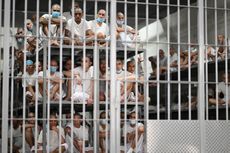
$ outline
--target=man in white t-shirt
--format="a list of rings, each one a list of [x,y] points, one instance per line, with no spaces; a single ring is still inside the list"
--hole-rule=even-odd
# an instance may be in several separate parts
[[[105,45],[106,43],[105,44],[105,39],[108,38],[109,34],[109,28],[107,24],[105,22],[106,15],[106,11],[103,9],[101,9],[98,11],[97,18],[94,20],[89,21],[89,25],[92,30],[97,37],[98,41],[98,44],[101,45]]]
[[[178,58],[178,56],[174,48],[170,47],[170,71],[177,71],[178,63],[177,64]]]
[[[60,80],[60,76],[62,76],[62,74],[58,72],[57,73],[58,65],[58,64],[56,60],[55,59],[51,59],[50,64],[50,71],[46,70],[46,73],[47,81],[46,81],[48,84],[48,80],[50,80],[49,88],[47,84],[47,92],[50,92],[50,100],[57,100],[64,97],[65,95],[64,89],[63,91],[62,89],[62,94],[60,97],[59,93],[60,87],[60,83],[63,84],[64,82],[61,78]],[[38,75],[39,91],[39,98],[42,98],[43,92],[43,71],[40,71]]]
[[[86,33],[86,32],[89,28],[88,22],[86,20],[82,19],[83,13],[82,9],[80,8],[74,8],[74,19],[69,19],[67,22],[67,24],[66,29],[70,31],[71,31],[76,39],[75,42],[76,45],[83,45],[83,40],[85,39]]]
[[[23,79],[22,86],[26,88],[26,97],[29,102],[34,103],[35,101],[35,89],[36,77],[35,68],[34,64],[32,60],[27,60],[26,63],[26,72],[27,73],[23,74]]]
[[[126,126],[126,131],[124,128],[123,131],[123,136],[126,136],[127,143],[126,146],[126,151],[124,152],[132,153],[133,151],[137,153],[144,153],[144,143],[143,145],[144,137],[144,125],[142,123],[138,123],[136,120],[138,119],[138,114],[136,119],[136,114],[135,112],[131,112],[129,115],[129,122]],[[136,131],[137,133],[137,140],[136,137]]]
[[[12,143],[13,143],[12,146],[14,148],[11,148],[13,152],[17,152],[17,153],[21,151],[22,147],[22,141],[23,139],[22,134],[22,130],[23,130],[21,125],[20,122],[19,118],[16,118],[16,116],[14,116],[12,128],[12,131],[11,130],[11,126],[8,132],[8,138],[13,140]],[[12,137],[11,138],[11,133],[12,133]]]
[[[74,114],[73,125],[73,127],[71,127],[71,124],[67,124],[66,129],[65,131],[67,132],[66,135],[66,139],[68,146],[68,152],[71,153],[71,151],[72,149],[74,153],[81,153],[83,150],[83,140],[85,143],[85,148],[86,147],[89,147],[89,134],[88,136],[89,131],[88,128],[85,127],[81,125],[81,116],[78,114]],[[73,130],[73,134],[71,137],[71,130]],[[71,148],[71,141],[73,141],[73,145]],[[86,149],[86,148],[85,149],[85,151],[90,151]]]
[[[40,19],[40,23],[42,26],[40,28],[40,35],[41,37],[45,37],[49,36],[49,31],[51,37],[57,37],[58,33],[58,30],[60,27],[61,22],[64,23],[66,22],[66,18],[63,16],[61,16],[60,9],[60,5],[56,4],[53,4],[52,7],[52,14],[46,14],[42,15]],[[51,45],[59,45],[59,42],[58,44],[57,39],[52,38]],[[42,41],[45,38],[41,38]],[[49,24],[49,19],[50,21],[50,27]]]
[[[225,36],[221,34],[220,33],[217,37],[217,45],[219,46],[213,47],[209,46],[207,50],[208,61],[215,61],[215,60],[217,56],[217,60],[224,60],[226,55],[227,55],[227,47],[225,46],[226,44],[225,40]]]
[[[100,113],[100,118],[99,133],[99,143],[100,151],[103,153],[107,152],[106,151],[106,150],[109,151],[109,137],[110,131],[108,121],[106,120],[106,112],[104,111]],[[106,145],[107,146],[107,150],[106,147]],[[110,117],[107,118],[108,119]],[[107,145],[106,144],[107,141]]]
[[[125,26],[124,14],[122,12],[118,12],[117,15],[117,39],[121,41],[122,45],[126,45],[131,48],[134,48],[135,46],[134,42],[137,38],[138,34],[138,32],[130,26],[126,25]]]
[[[87,57],[81,59],[81,66],[79,66],[73,70],[74,74],[74,75],[78,75],[80,77],[82,84],[82,91],[80,92],[83,92],[89,95],[88,99],[86,99],[88,104],[93,102],[92,98],[93,98],[93,69],[91,58],[89,56],[85,56]],[[77,86],[75,87],[80,87],[78,86]],[[75,90],[74,88],[73,90]],[[77,93],[77,90],[76,91]]]
[[[50,116],[49,126],[50,128],[45,132],[49,133],[49,138],[47,133],[47,137],[46,140],[49,145],[50,146],[46,146],[46,151],[50,153],[57,152],[59,152],[59,147],[61,147],[61,153],[63,153],[67,150],[68,146],[65,142],[65,136],[63,128],[60,126],[58,126],[58,123],[56,115],[52,114]],[[38,141],[37,141],[39,149],[38,148],[38,153],[42,153],[42,151],[44,148],[42,150],[43,136],[43,130],[42,130],[39,135]],[[60,139],[61,145],[59,142],[59,135],[61,135],[61,141]],[[46,128],[45,126],[44,128]]]

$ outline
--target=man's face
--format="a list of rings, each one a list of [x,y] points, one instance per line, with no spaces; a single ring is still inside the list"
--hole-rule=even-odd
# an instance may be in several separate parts
[[[98,15],[99,18],[105,18],[105,14],[106,14],[105,10],[99,10]]]
[[[82,68],[85,63],[85,68],[87,69],[91,66],[91,62],[89,58],[87,57],[84,59],[82,59],[81,64]]]
[[[28,30],[31,30],[33,26],[33,23],[31,22],[27,22],[27,26],[26,24]]]
[[[58,126],[57,125],[57,118],[53,116],[50,116],[50,122],[49,120],[50,126],[50,128]]]
[[[223,44],[221,43],[223,43],[225,38],[224,35],[219,35],[217,36],[218,42],[219,43]]]
[[[116,67],[117,71],[121,70],[123,68],[123,64],[121,60],[117,60],[116,63]]]
[[[72,62],[71,60],[67,60],[65,66],[66,70],[71,70]]]
[[[28,115],[28,123],[31,124],[35,124],[35,117],[34,113],[30,112]]]
[[[79,119],[81,119],[79,115],[75,115],[73,121],[73,123],[75,127],[79,127],[81,122],[81,120]]]
[[[76,7],[74,16],[75,18],[75,22],[80,23],[82,18],[83,14],[82,10],[78,8],[77,9]]]
[[[159,54],[160,59],[164,58],[164,51],[161,50],[160,49]]]
[[[119,21],[124,20],[124,15],[120,13],[117,15],[117,20],[121,20]]]
[[[32,65],[27,65],[26,68],[28,73],[30,74],[34,72],[34,64],[30,64]]]
[[[56,12],[60,12],[60,6],[56,4],[57,5],[53,5],[52,7],[52,11]]]
[[[135,63],[133,62],[129,62],[127,68],[128,72],[133,73],[134,73],[135,69]]]
[[[100,63],[100,71],[103,73],[107,72],[106,71],[106,61],[105,60],[101,60]]]

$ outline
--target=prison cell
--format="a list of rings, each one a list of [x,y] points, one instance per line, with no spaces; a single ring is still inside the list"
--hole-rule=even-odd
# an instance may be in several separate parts
[[[99,0],[95,1],[91,0],[39,0],[35,1],[27,0],[2,0],[0,4],[0,19],[1,31],[0,35],[1,51],[0,57],[1,89],[1,152],[68,152],[72,153],[79,152],[110,153],[126,152],[229,152],[229,85],[228,81],[229,33],[228,26],[229,0],[185,0]]]

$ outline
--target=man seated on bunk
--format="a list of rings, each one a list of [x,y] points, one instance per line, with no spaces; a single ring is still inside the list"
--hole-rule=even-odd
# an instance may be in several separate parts
[[[46,94],[48,95],[47,91],[48,92],[50,92],[50,100],[54,100],[55,101],[60,99],[61,98],[65,97],[65,93],[63,89],[60,96],[60,84],[62,85],[64,81],[65,80],[59,78],[63,76],[62,75],[61,73],[57,71],[58,67],[58,64],[56,60],[55,59],[51,59],[50,64],[50,68],[49,70],[45,70],[46,72],[46,81],[47,85]],[[43,91],[43,75],[44,71],[40,71],[38,75],[39,93],[39,98],[42,99]],[[48,88],[48,81],[50,81],[50,85]]]
[[[106,153],[106,150],[108,151],[109,152],[109,143],[110,144],[109,141],[110,130],[109,126],[110,127],[108,123],[109,118],[109,117],[107,118],[108,120],[106,120],[106,112],[104,111],[100,113],[100,118],[99,133],[99,143],[100,153]],[[107,143],[106,142],[108,142],[108,145],[105,144]],[[106,146],[107,146],[107,148],[107,150],[106,148]]]
[[[22,83],[22,86],[26,88],[26,99],[28,100],[29,104],[34,104],[35,102],[35,90],[36,76],[37,76],[35,72],[35,66],[32,60],[27,60],[26,63],[26,72],[27,73],[23,74],[23,79],[24,79]]]
[[[229,77],[229,73],[227,77],[226,73],[222,73],[221,78],[221,82],[218,83],[218,97],[209,99],[209,104],[217,105],[215,104],[222,105],[226,105],[226,103],[230,104],[230,90]],[[228,88],[228,92],[227,94],[227,90]]]
[[[33,148],[35,140],[36,139],[39,137],[36,137],[35,132],[35,116],[34,112],[29,112],[27,117],[27,121],[25,125],[25,148],[26,152],[31,152],[29,151]],[[37,126],[37,136],[38,136],[41,130],[41,128],[38,124]]]
[[[188,56],[187,52],[181,50],[180,53],[180,70],[184,70],[188,68],[189,64],[188,66]]]
[[[73,127],[71,123],[67,124],[65,128],[66,134],[66,141],[68,145],[68,152],[71,152],[72,149],[74,153],[82,153],[83,151],[83,141],[85,144],[85,152],[90,153],[88,152],[92,152],[93,149],[91,148],[92,149],[87,148],[90,146],[89,143],[89,129],[86,127],[82,126],[81,121],[82,123],[82,120],[81,115],[77,114],[74,114],[73,123]],[[71,141],[73,142],[73,146],[71,146]],[[72,133],[73,135],[70,134]]]
[[[99,80],[100,78],[99,85],[99,100],[101,101],[105,101],[107,96],[108,97],[109,97],[109,81],[106,81],[110,79],[109,75],[110,73],[108,68],[106,73],[106,65],[108,65],[108,61],[106,64],[106,60],[105,58],[101,58],[99,62],[99,71],[100,69],[99,76]],[[108,86],[107,90],[108,89],[107,93],[108,95],[106,95],[106,83]]]
[[[225,40],[225,36],[221,34],[220,33],[217,37],[217,45],[218,46],[214,47],[209,46],[207,50],[207,54],[209,62],[210,61],[215,61],[215,60],[217,56],[217,60],[225,60],[225,58],[227,54],[227,47],[224,45],[226,45]]]
[[[117,58],[116,63],[116,71],[117,77],[116,79],[120,81],[121,89],[120,94],[121,92],[121,102],[124,102],[126,98],[129,101],[135,102],[133,101],[135,101],[135,97],[133,92],[132,91],[133,87],[133,83],[135,83],[130,81],[135,81],[135,75],[127,71],[124,71],[123,66],[124,66],[123,59],[119,58]],[[127,85],[125,90],[125,88],[125,80],[128,80]],[[125,97],[125,91],[127,96],[128,97]]]
[[[143,145],[144,137],[144,126],[143,124],[138,122],[138,115],[135,111],[131,111],[129,115],[129,121],[130,122],[126,123],[126,129],[127,130],[123,129],[123,136],[126,137],[126,151],[124,152],[133,152],[144,153],[144,143]],[[137,140],[136,138],[137,136]]]
[[[121,46],[122,43],[123,46],[127,45],[127,47],[132,48],[136,47],[135,46],[135,42],[133,41],[137,40],[138,32],[134,29],[131,27],[127,25],[125,25],[125,18],[123,13],[122,12],[118,12],[117,15],[117,31],[116,36],[119,41],[120,41],[118,45],[119,46]]]
[[[163,49],[159,49],[159,74],[163,73],[167,71],[167,57],[165,55],[165,51],[164,53]],[[152,72],[153,70],[152,75],[153,79],[155,77],[156,79],[157,75],[157,71],[158,73],[157,68],[157,56],[153,56],[149,57],[149,59],[150,63],[151,61]]]
[[[87,103],[88,104],[92,104],[93,100],[93,80],[92,82],[93,74],[93,68],[91,58],[89,55],[85,55],[87,56],[84,59],[82,56],[81,61],[81,66],[76,67],[73,71],[74,80],[73,81],[73,95],[71,95],[71,83],[68,83],[67,89],[68,93],[68,98],[71,97],[72,97],[73,100],[79,102],[83,102],[84,99]],[[64,71],[64,75],[68,78],[71,78],[71,71]]]
[[[139,86],[143,84],[142,82],[144,82],[144,74],[141,63],[141,59],[139,57],[138,59],[138,66],[137,70],[138,72],[137,76],[136,76],[135,67],[136,67],[135,64],[135,60],[133,59],[127,62],[127,71],[135,76],[138,81],[140,81],[140,84],[137,85],[140,87],[142,86]],[[139,89],[137,92],[135,90],[135,83],[133,83],[133,87],[132,92],[135,93],[138,93],[138,101],[142,101],[143,103],[144,99],[144,95],[140,92],[139,93]]]
[[[59,46],[59,44],[56,38],[54,37],[57,37],[57,32],[60,27],[61,23],[65,23],[66,22],[66,18],[63,16],[61,16],[60,9],[60,5],[56,4],[53,4],[52,7],[51,14],[45,14],[40,17],[40,25],[41,23],[40,32],[40,36],[43,37],[48,37],[50,32],[50,36],[54,38],[51,39],[51,45],[54,45]],[[49,27],[49,23],[50,21],[50,25]],[[41,38],[42,40],[45,38]]]
[[[81,18],[83,17],[83,12],[81,8],[74,8],[74,19],[70,19],[67,21],[67,25],[66,30],[67,28],[69,32],[70,30],[71,35],[69,36],[72,37],[72,33],[73,34],[75,41],[74,39],[74,44],[77,45],[82,45],[84,44],[84,40],[86,37],[86,31],[90,29],[88,23],[85,19]]]
[[[68,146],[66,142],[65,141],[65,136],[63,128],[60,126],[58,126],[57,116],[55,114],[51,114],[50,117],[49,124],[49,130],[48,128],[46,132],[47,132],[46,136],[47,138],[46,140],[48,143],[50,145],[45,148],[42,148],[43,144],[43,129],[40,133],[37,141],[38,145],[38,153],[42,153],[44,149],[46,152],[53,153],[58,153],[60,148],[61,152],[62,153],[63,153],[67,150]],[[48,124],[46,127],[42,127],[45,128],[47,128],[48,126]],[[49,132],[49,137],[48,137],[47,133],[48,134]],[[59,140],[59,136],[60,134],[60,138]]]
[[[12,140],[12,148],[11,148],[13,153],[15,152],[16,153],[20,153],[22,150],[22,142],[23,138],[22,134],[23,128],[21,124],[18,116],[14,115],[13,117],[13,121],[11,122],[14,124],[9,126],[13,126],[11,127],[13,128],[9,127],[8,135],[8,139],[9,143],[11,138]],[[12,133],[12,138],[11,136]]]
[[[109,28],[107,24],[105,23],[106,17],[106,11],[103,9],[101,9],[98,11],[97,18],[94,20],[89,21],[90,30],[91,28],[94,34],[95,34],[98,41],[99,42],[97,42],[99,46],[105,46],[106,44],[106,39],[108,39],[109,33]]]

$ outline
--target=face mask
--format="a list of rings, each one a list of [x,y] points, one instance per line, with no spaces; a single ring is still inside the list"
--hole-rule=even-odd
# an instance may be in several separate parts
[[[107,124],[105,123],[107,123],[105,119],[101,119],[103,120],[100,120],[100,124],[105,125]]]
[[[117,20],[117,24],[119,25],[123,25],[124,24],[124,20]]]
[[[17,39],[18,44],[19,43],[23,43],[23,41],[24,39],[20,37],[20,38]]]
[[[130,122],[131,125],[135,125],[136,124],[136,120],[135,119],[131,119]]]
[[[57,17],[61,16],[60,12],[54,11],[52,13],[52,18],[59,18]]]
[[[119,74],[123,71],[122,68],[121,70],[117,70],[116,73]]]
[[[57,67],[53,66],[50,66],[50,72],[55,73],[57,71]]]
[[[32,27],[30,27],[26,29],[29,31],[32,31]]]
[[[95,20],[99,23],[102,23],[106,20],[103,18],[98,18]]]

